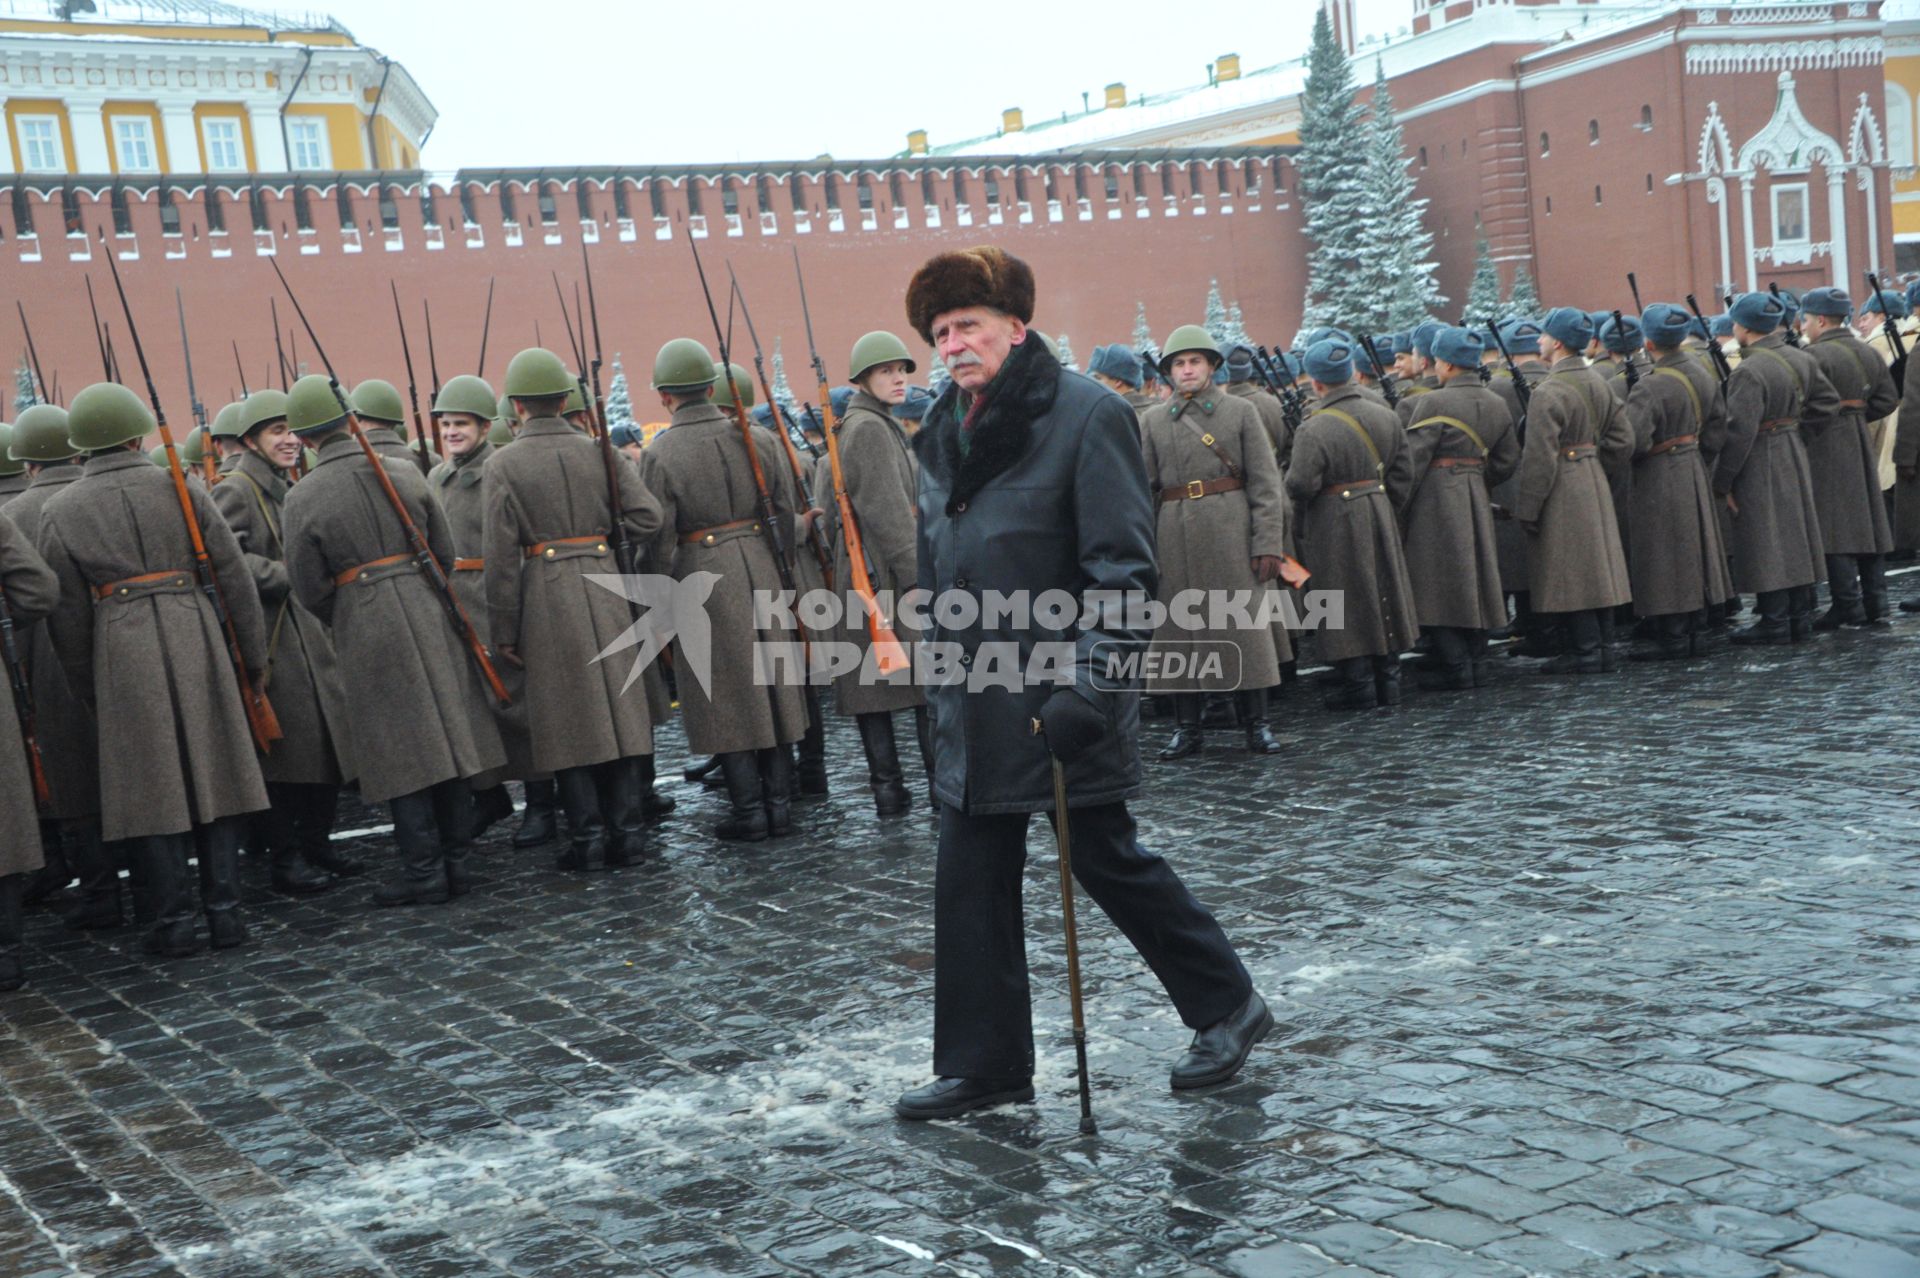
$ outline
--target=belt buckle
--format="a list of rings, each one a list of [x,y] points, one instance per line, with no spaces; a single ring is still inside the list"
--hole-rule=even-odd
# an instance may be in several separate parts
[[[1204,481],[1187,481],[1185,496],[1188,500],[1198,499],[1204,496]]]

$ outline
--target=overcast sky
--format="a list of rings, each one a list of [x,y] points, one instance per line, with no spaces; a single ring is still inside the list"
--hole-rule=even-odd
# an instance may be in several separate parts
[[[879,158],[905,149],[908,130],[926,127],[936,145],[991,133],[1005,107],[1020,106],[1030,122],[1079,107],[1082,91],[1100,102],[1103,85],[1116,80],[1150,93],[1204,82],[1207,65],[1222,53],[1238,52],[1247,71],[1301,55],[1310,35],[1311,0],[1281,0],[1247,7],[1111,0],[1095,7],[1032,3],[962,6],[854,0],[796,3],[743,0],[738,3],[478,0],[457,4],[380,0],[317,0],[361,40],[404,63],[439,110],[439,122],[422,159],[427,169],[799,159],[827,152],[843,158]],[[1360,0],[1363,29],[1391,30],[1408,22],[1414,0]]]

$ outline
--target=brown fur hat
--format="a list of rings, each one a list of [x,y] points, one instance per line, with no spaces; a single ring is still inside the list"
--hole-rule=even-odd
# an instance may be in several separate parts
[[[982,246],[940,254],[927,261],[912,278],[906,294],[906,310],[911,326],[931,345],[933,321],[942,313],[971,306],[986,306],[1017,318],[1024,323],[1031,322],[1035,305],[1035,280],[1027,264],[996,247]]]

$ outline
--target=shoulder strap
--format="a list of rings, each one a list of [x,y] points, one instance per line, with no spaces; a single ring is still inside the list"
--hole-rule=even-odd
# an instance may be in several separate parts
[[[1409,431],[1437,424],[1455,427],[1466,435],[1479,450],[1483,459],[1491,452],[1479,434],[1466,422],[1456,417],[1441,415],[1424,419],[1409,426]]]
[[[273,538],[275,547],[283,558],[285,554],[279,527],[266,501],[263,489],[255,479],[237,466],[230,474],[245,480],[252,491],[256,505]]]
[[[1657,366],[1654,370],[1655,375],[1670,377],[1678,381],[1686,390],[1693,407],[1696,426],[1696,433],[1704,424],[1704,408],[1698,389],[1684,372],[1672,366]]]
[[[1243,478],[1243,471],[1237,463],[1219,444],[1215,436],[1195,421],[1187,413],[1183,412],[1177,415],[1177,419],[1197,436],[1201,443],[1211,451],[1227,469],[1229,476],[1236,479]]]
[[[1790,362],[1776,348],[1765,347],[1757,349],[1756,353],[1770,357],[1788,371],[1793,380],[1795,390],[1792,416],[1796,421],[1801,417],[1804,404],[1804,388],[1799,373]]]
[[[1342,421],[1359,437],[1372,457],[1377,477],[1384,478],[1385,469],[1382,457],[1370,434],[1355,417],[1343,410],[1335,408],[1322,407],[1319,411]]]

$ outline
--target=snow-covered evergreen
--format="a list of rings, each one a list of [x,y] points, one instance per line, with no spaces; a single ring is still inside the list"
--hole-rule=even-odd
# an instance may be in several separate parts
[[[1063,333],[1057,336],[1056,341],[1059,353],[1058,358],[1061,366],[1071,371],[1080,371],[1079,366],[1068,336]]]
[[[1155,347],[1154,338],[1147,319],[1144,302],[1136,302],[1136,315],[1132,335],[1132,349],[1137,353]]]
[[[40,402],[35,390],[32,370],[24,357],[16,369],[16,389],[13,402],[14,411],[16,415]]]
[[[608,426],[632,425],[634,421],[629,383],[622,366],[620,355],[616,353],[613,363],[613,377],[608,390],[604,408]]]
[[[1438,289],[1432,237],[1423,220],[1429,202],[1418,195],[1382,64],[1377,59],[1370,118],[1367,127],[1366,181],[1368,216],[1360,230],[1364,258],[1359,281],[1364,291],[1356,310],[1371,302],[1372,332],[1408,329],[1438,312],[1448,299]]]
[[[1299,150],[1296,157],[1308,241],[1307,304],[1302,327],[1336,324],[1345,327],[1365,318],[1364,313],[1355,314],[1357,264],[1367,245],[1379,238],[1366,233],[1374,218],[1367,191],[1368,130],[1355,92],[1348,60],[1323,7],[1316,12],[1302,104]]]
[[[1536,319],[1540,316],[1541,303],[1527,265],[1524,261],[1518,266],[1507,298],[1506,309],[1509,316]]]
[[[1218,345],[1225,342],[1228,328],[1229,314],[1223,299],[1217,279],[1211,279],[1204,307],[1203,325]]]
[[[1229,305],[1225,337],[1222,343],[1222,351],[1227,350],[1236,345],[1251,348],[1255,345],[1245,326],[1241,306],[1236,302]]]
[[[1489,318],[1502,319],[1506,318],[1505,305],[1502,299],[1499,272],[1491,257],[1489,244],[1484,234],[1476,236],[1474,272],[1465,305],[1468,320],[1477,327]]]
[[[935,355],[928,361],[928,389],[936,397],[940,395],[951,380],[950,375],[939,357]]]
[[[786,375],[780,337],[776,337],[775,348],[772,357],[772,392],[781,409],[791,416],[799,416],[795,398]]]

